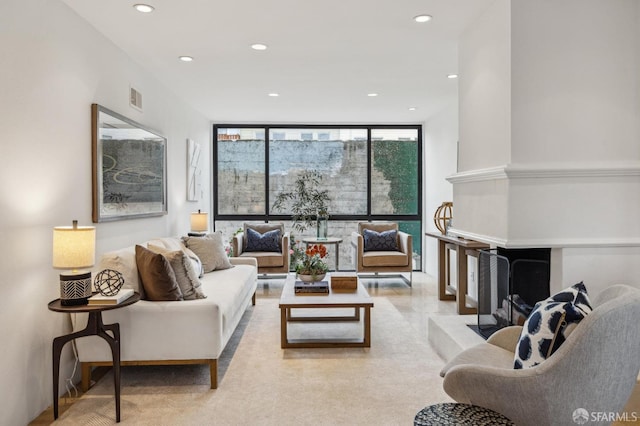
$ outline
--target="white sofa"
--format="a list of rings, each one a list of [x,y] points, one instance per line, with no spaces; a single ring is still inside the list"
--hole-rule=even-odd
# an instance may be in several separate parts
[[[224,349],[249,304],[255,304],[255,293],[257,285],[257,261],[252,258],[231,258],[232,268],[206,273],[201,279],[203,292],[207,297],[202,299],[179,301],[153,301],[143,300],[123,308],[104,311],[102,315],[105,324],[119,323],[121,342],[121,365],[210,364],[211,389],[217,388],[217,360]],[[78,355],[82,366],[82,388],[86,391],[90,386],[92,366],[112,365],[111,349],[104,340],[96,336],[89,336],[77,340]],[[135,257],[135,245],[104,254],[96,271],[105,270],[104,264],[123,273],[126,287],[139,291],[140,284]],[[178,238],[159,238],[139,245],[146,247],[150,243],[174,250],[182,246]],[[73,320],[74,330],[84,329],[88,314],[76,314]]]

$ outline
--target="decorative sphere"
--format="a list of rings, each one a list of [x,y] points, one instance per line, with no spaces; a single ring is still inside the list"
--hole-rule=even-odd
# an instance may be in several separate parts
[[[441,206],[438,207],[434,215],[434,222],[437,229],[445,236],[447,232],[447,228],[450,223],[452,219],[452,212],[453,202],[443,202]]]
[[[117,294],[124,284],[124,278],[122,274],[118,271],[109,269],[106,269],[96,274],[94,281],[94,285],[97,290],[101,294],[105,296],[113,296]]]

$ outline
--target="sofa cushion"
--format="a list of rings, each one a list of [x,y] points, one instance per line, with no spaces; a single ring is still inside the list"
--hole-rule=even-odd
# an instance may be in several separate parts
[[[247,243],[244,249],[247,252],[274,252],[281,253],[280,247],[281,233],[279,229],[276,229],[262,233],[248,227],[247,232]]]
[[[514,368],[519,369],[533,367],[541,363],[555,352],[585,316],[591,312],[592,308],[584,284],[580,282],[536,304],[533,310],[525,322],[516,348],[514,360]]]
[[[180,249],[173,251],[167,248],[148,243],[148,248],[153,251],[161,254],[165,256],[169,262],[175,274],[178,285],[183,296],[184,300],[191,300],[204,298],[207,296],[202,293],[202,284],[199,278],[200,270],[196,268],[187,254]]]
[[[205,273],[216,270],[232,268],[232,266],[225,251],[221,231],[216,232],[200,237],[184,236],[182,239],[186,246],[195,253],[202,263],[203,269]]]
[[[135,245],[135,258],[142,285],[144,288],[146,299],[156,301],[171,301],[184,300],[176,279],[175,274],[168,260],[162,254],[156,253],[139,245]]]
[[[284,260],[283,256],[279,253],[269,252],[243,252],[239,257],[248,257],[255,258],[257,262],[259,268],[270,267],[280,267],[284,266]]]
[[[364,229],[363,233],[364,245],[363,249],[365,252],[370,251],[398,251],[397,232],[396,230],[390,230],[379,232],[369,229]]]
[[[371,251],[363,253],[362,261],[362,265],[366,267],[375,267],[398,266],[408,266],[408,259],[406,254],[398,251]]]

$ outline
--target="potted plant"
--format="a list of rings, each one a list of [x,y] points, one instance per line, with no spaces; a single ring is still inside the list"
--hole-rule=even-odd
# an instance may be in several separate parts
[[[321,173],[315,170],[308,170],[301,173],[295,181],[295,189],[292,191],[285,191],[277,195],[273,207],[274,210],[280,212],[291,212],[293,222],[293,228],[301,233],[315,224],[318,212],[324,212],[326,215],[328,211],[327,205],[330,199],[327,190],[318,190],[322,179]]]
[[[296,272],[300,280],[304,282],[312,282],[321,281],[325,276],[328,270],[328,266],[323,260],[327,255],[327,250],[324,245],[318,244],[320,245],[313,245],[307,248],[301,263],[296,266]]]

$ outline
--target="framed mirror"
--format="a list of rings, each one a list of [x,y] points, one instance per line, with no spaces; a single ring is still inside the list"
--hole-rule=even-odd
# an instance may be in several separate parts
[[[167,214],[167,200],[166,165],[167,139],[159,134],[125,117],[97,104],[92,104],[92,123],[93,223],[144,217],[158,216]]]

